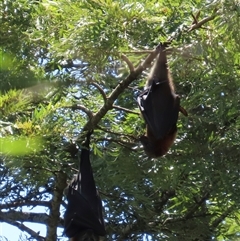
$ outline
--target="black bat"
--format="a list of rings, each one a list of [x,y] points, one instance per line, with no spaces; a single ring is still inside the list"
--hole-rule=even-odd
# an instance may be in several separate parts
[[[170,73],[168,69],[167,61],[166,52],[167,43],[163,43],[158,45],[157,49],[159,52],[155,63],[153,67],[150,75],[146,83],[145,89],[138,97],[138,104],[143,117],[146,123],[147,129],[146,137],[145,134],[139,138],[144,147],[146,154],[151,157],[158,157],[162,156],[166,154],[173,143],[176,137],[177,132],[177,128],[176,124],[178,119],[179,110],[185,115],[187,115],[186,110],[180,106],[180,98],[177,94],[176,96],[173,83]]]
[[[106,234],[104,222],[102,212],[102,203],[96,188],[95,182],[93,176],[92,169],[90,161],[90,155],[89,146],[91,133],[89,132],[86,140],[81,151],[80,162],[80,169],[78,175],[76,176],[68,187],[68,191],[67,196],[68,203],[64,217],[64,230],[66,235],[72,240],[79,240],[78,238],[82,235],[87,235],[91,233],[96,236],[103,236]],[[98,238],[95,239],[98,240]]]

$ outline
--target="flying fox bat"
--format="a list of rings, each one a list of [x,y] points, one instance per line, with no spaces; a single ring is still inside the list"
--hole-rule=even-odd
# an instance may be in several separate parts
[[[146,123],[146,135],[141,136],[140,139],[146,153],[150,157],[159,157],[165,155],[174,142],[176,138],[177,132],[177,123],[179,111],[180,111],[187,116],[186,110],[180,106],[180,98],[177,94],[176,96],[173,83],[170,73],[168,69],[167,61],[166,52],[167,43],[157,45],[158,54],[154,65],[146,83],[145,89],[138,97],[138,104],[143,117]]]
[[[99,240],[99,236],[103,236],[106,234],[102,212],[102,203],[97,191],[95,183],[93,176],[92,169],[90,161],[90,154],[89,147],[91,132],[89,132],[87,136],[87,140],[83,145],[81,152],[80,161],[80,169],[78,174],[72,181],[68,188],[67,198],[68,202],[66,210],[64,217],[64,228],[65,234],[69,237],[71,241],[79,241],[87,237],[93,240]]]

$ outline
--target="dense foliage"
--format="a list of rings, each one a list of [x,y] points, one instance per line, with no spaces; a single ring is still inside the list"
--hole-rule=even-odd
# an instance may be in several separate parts
[[[1,90],[0,97],[0,154],[0,221],[17,227],[26,234],[26,239],[53,241],[67,239],[56,228],[62,228],[66,199],[63,193],[67,183],[77,171],[78,159],[71,154],[76,145],[80,146],[87,130],[94,129],[91,146],[92,150],[91,159],[97,185],[103,201],[107,233],[106,240],[183,240],[187,241],[226,240],[239,240],[240,232],[240,71],[240,4],[239,0],[203,1],[198,0],[188,1],[184,0],[161,1],[68,0],[51,1],[3,0],[1,6],[0,44],[1,48],[0,81]],[[160,41],[172,41],[168,58],[177,93],[181,96],[181,105],[188,110],[189,117],[179,116],[177,140],[167,155],[158,159],[151,159],[146,156],[138,140],[139,136],[144,133],[145,124],[140,116],[136,101],[137,96],[143,88],[150,65],[146,59]],[[24,222],[45,224],[46,236],[39,233]],[[27,208],[45,207],[46,212],[35,212]]]

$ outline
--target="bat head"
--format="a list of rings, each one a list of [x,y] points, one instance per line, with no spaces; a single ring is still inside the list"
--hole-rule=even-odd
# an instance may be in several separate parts
[[[140,141],[143,145],[144,150],[147,155],[152,158],[155,158],[160,157],[166,154],[174,142],[177,132],[176,124],[171,130],[164,138],[160,139],[150,138],[153,136],[144,136],[144,135],[139,138]]]

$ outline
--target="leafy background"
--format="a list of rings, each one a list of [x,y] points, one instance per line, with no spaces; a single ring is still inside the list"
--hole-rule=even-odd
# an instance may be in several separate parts
[[[0,70],[1,89],[0,102],[0,150],[1,154],[0,169],[0,221],[18,227],[23,233],[20,240],[41,240],[52,241],[66,239],[55,231],[63,225],[62,215],[66,206],[66,199],[63,193],[67,183],[77,171],[79,161],[73,154],[84,138],[86,129],[94,129],[91,146],[92,150],[91,160],[97,185],[103,201],[107,233],[106,240],[204,240],[239,240],[240,228],[239,200],[240,196],[239,108],[240,76],[240,4],[239,0],[204,1],[130,1],[96,0],[80,1],[68,0],[50,1],[46,0],[38,1],[15,0],[1,2],[1,14],[0,43],[1,47]],[[137,137],[144,133],[144,123],[139,114],[136,98],[143,88],[151,64],[146,58],[154,49],[159,42],[173,40],[168,58],[177,93],[181,96],[181,103],[188,111],[189,117],[180,116],[178,123],[178,138],[167,155],[158,159],[149,159],[144,153]],[[29,228],[26,222],[46,224],[46,236],[42,237],[34,228]],[[25,211],[27,207],[44,207],[46,212]]]

